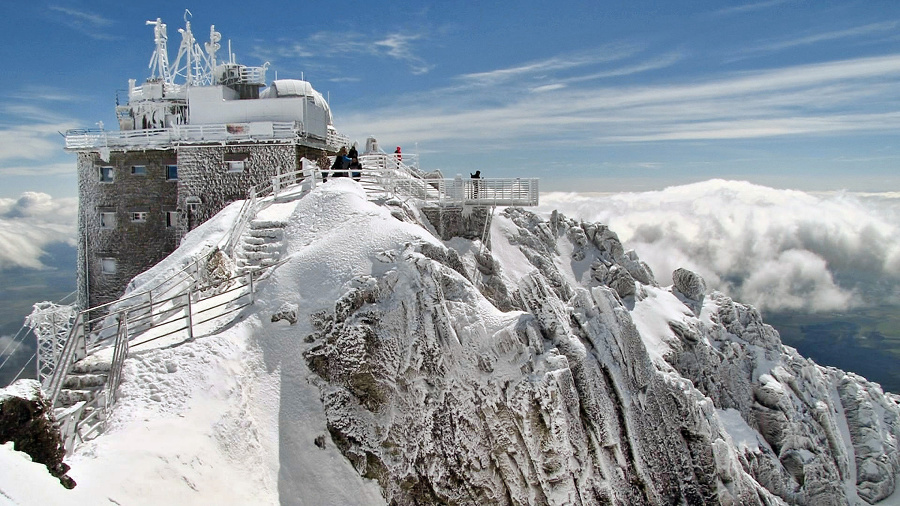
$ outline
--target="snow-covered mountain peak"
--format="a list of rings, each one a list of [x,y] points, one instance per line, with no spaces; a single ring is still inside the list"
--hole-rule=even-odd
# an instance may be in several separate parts
[[[900,399],[857,376],[817,365],[787,348],[755,309],[706,289],[702,279],[688,270],[658,277],[604,225],[577,222],[555,212],[546,219],[521,209],[498,210],[490,223],[490,246],[458,237],[442,241],[414,201],[371,202],[360,184],[347,179],[327,182],[299,200],[272,204],[254,218],[262,225],[278,224],[280,262],[261,280],[254,305],[217,333],[185,343],[132,351],[108,432],[79,448],[69,460],[78,486],[67,496],[73,504],[103,497],[134,504],[233,502],[271,504],[851,504],[883,500],[894,494],[900,463]],[[134,281],[136,289],[199,253],[205,234],[228,228],[235,211],[230,208],[189,235],[173,257]]]

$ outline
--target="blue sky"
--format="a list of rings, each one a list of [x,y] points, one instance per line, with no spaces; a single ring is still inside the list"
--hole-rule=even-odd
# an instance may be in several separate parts
[[[793,1],[469,2],[255,2],[239,8],[211,2],[36,2],[5,2],[0,22],[4,35],[0,84],[0,197],[12,198],[32,189],[58,197],[75,196],[74,155],[63,153],[60,130],[95,127],[98,121],[115,129],[114,99],[130,77],[143,81],[153,48],[152,31],[144,22],[159,17],[168,25],[173,60],[186,7],[191,11],[194,32],[202,41],[213,23],[244,65],[271,64],[268,78],[304,77],[330,98],[337,128],[361,142],[374,134],[384,147],[403,146],[405,152],[420,152],[424,168],[440,168],[448,176],[480,169],[488,177],[541,177],[543,189],[591,191],[645,190],[715,178],[738,179],[775,187],[814,190],[846,189],[865,191],[900,190],[900,146],[900,1]]]

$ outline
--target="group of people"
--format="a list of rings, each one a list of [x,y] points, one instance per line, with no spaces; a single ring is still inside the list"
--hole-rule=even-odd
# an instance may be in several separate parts
[[[342,177],[351,177],[358,182],[361,178],[363,168],[359,161],[357,148],[355,143],[349,150],[345,146],[340,148],[331,167],[331,177],[335,178]],[[323,174],[323,182],[327,180],[327,174]]]
[[[330,169],[330,177],[334,178],[343,177],[351,177],[358,181],[361,179],[363,167],[359,161],[359,155],[355,141],[349,149],[345,146],[340,148]],[[398,146],[394,152],[394,156],[398,163],[402,160],[402,155],[400,146]],[[323,182],[328,180],[329,172],[323,173]]]

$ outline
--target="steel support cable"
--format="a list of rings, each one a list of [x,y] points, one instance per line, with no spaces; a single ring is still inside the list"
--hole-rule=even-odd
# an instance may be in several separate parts
[[[18,380],[28,365],[36,358],[37,354],[35,352],[31,357],[22,367],[13,379],[11,383],[13,383]]]
[[[16,347],[9,353],[0,365],[0,369],[2,369],[10,359],[13,355],[14,356],[24,341],[24,337],[16,343]],[[5,354],[8,349],[15,341],[18,337],[21,332],[21,328],[14,338],[6,348],[3,353]],[[28,335],[26,331],[23,337]]]
[[[6,346],[2,352],[0,352],[0,356],[2,356],[6,354],[9,348],[15,341],[19,339],[19,336],[21,333],[26,327],[23,325],[16,334],[13,338]]]

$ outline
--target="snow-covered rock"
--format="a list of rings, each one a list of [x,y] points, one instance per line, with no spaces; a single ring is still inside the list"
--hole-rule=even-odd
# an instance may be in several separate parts
[[[55,477],[67,488],[73,488],[75,483],[66,473],[70,467],[62,461],[65,454],[58,429],[54,425],[55,421],[49,403],[43,396],[39,382],[29,379],[22,379],[0,390],[0,444],[12,443],[14,450],[28,455],[33,462],[45,465],[48,472]]]
[[[547,219],[520,209],[506,209],[492,219],[490,250],[477,240],[437,237],[416,206],[396,201],[372,204],[358,184],[348,179],[328,182],[300,200],[269,209],[284,222],[282,263],[262,283],[254,305],[223,332],[180,345],[132,351],[108,433],[77,449],[71,463],[79,483],[72,504],[90,504],[95,497],[126,498],[133,504],[168,502],[202,504],[221,499],[226,485],[232,500],[271,504],[733,504],[856,504],[884,499],[896,491],[900,461],[900,398],[855,375],[819,366],[785,345],[755,309],[717,292],[707,293],[702,279],[685,270],[673,275],[674,286],[660,286],[649,268],[604,225],[577,222],[555,212]],[[143,473],[118,471],[124,461]],[[160,269],[186,262],[182,259],[165,262]],[[133,490],[150,490],[145,496],[128,496]],[[153,445],[134,442],[149,435]],[[188,235],[186,245],[203,242]],[[206,229],[228,228],[214,222]]]

